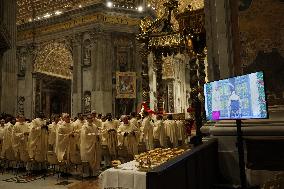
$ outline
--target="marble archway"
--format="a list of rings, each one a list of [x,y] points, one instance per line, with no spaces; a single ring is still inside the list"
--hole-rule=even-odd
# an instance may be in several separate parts
[[[71,85],[72,71],[71,69],[73,64],[72,53],[70,49],[66,43],[62,42],[51,42],[49,43],[43,44],[38,48],[35,59],[35,63],[33,67],[34,79],[34,111],[35,115],[39,112],[43,112],[48,118],[53,114],[59,114],[64,112],[71,113]]]

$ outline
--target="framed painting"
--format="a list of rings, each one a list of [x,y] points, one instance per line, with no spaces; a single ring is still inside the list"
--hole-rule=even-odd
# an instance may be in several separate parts
[[[116,72],[116,98],[136,98],[136,73],[134,72]]]

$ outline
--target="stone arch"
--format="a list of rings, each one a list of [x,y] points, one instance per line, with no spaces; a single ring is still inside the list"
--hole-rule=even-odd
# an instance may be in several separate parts
[[[34,72],[42,73],[48,75],[67,79],[71,79],[72,78],[72,74],[71,70],[73,63],[72,53],[71,51],[65,43],[61,42],[49,42],[51,43],[44,44],[41,46],[37,52],[37,56],[36,56],[34,68]]]

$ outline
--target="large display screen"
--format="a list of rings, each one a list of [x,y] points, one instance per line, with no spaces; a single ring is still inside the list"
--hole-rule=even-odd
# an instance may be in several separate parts
[[[258,72],[240,76],[239,76],[217,81],[207,83],[204,85],[205,105],[206,116],[208,120],[217,120],[240,119],[256,119],[267,118],[268,116],[266,100],[264,84],[263,72]]]

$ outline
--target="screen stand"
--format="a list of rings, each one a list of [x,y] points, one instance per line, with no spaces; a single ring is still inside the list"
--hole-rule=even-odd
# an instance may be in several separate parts
[[[243,140],[243,136],[242,132],[241,127],[242,122],[241,119],[237,119],[236,121],[237,131],[237,146],[238,150],[239,164],[240,177],[241,187],[243,189],[247,189],[247,184],[245,168],[244,151]]]

